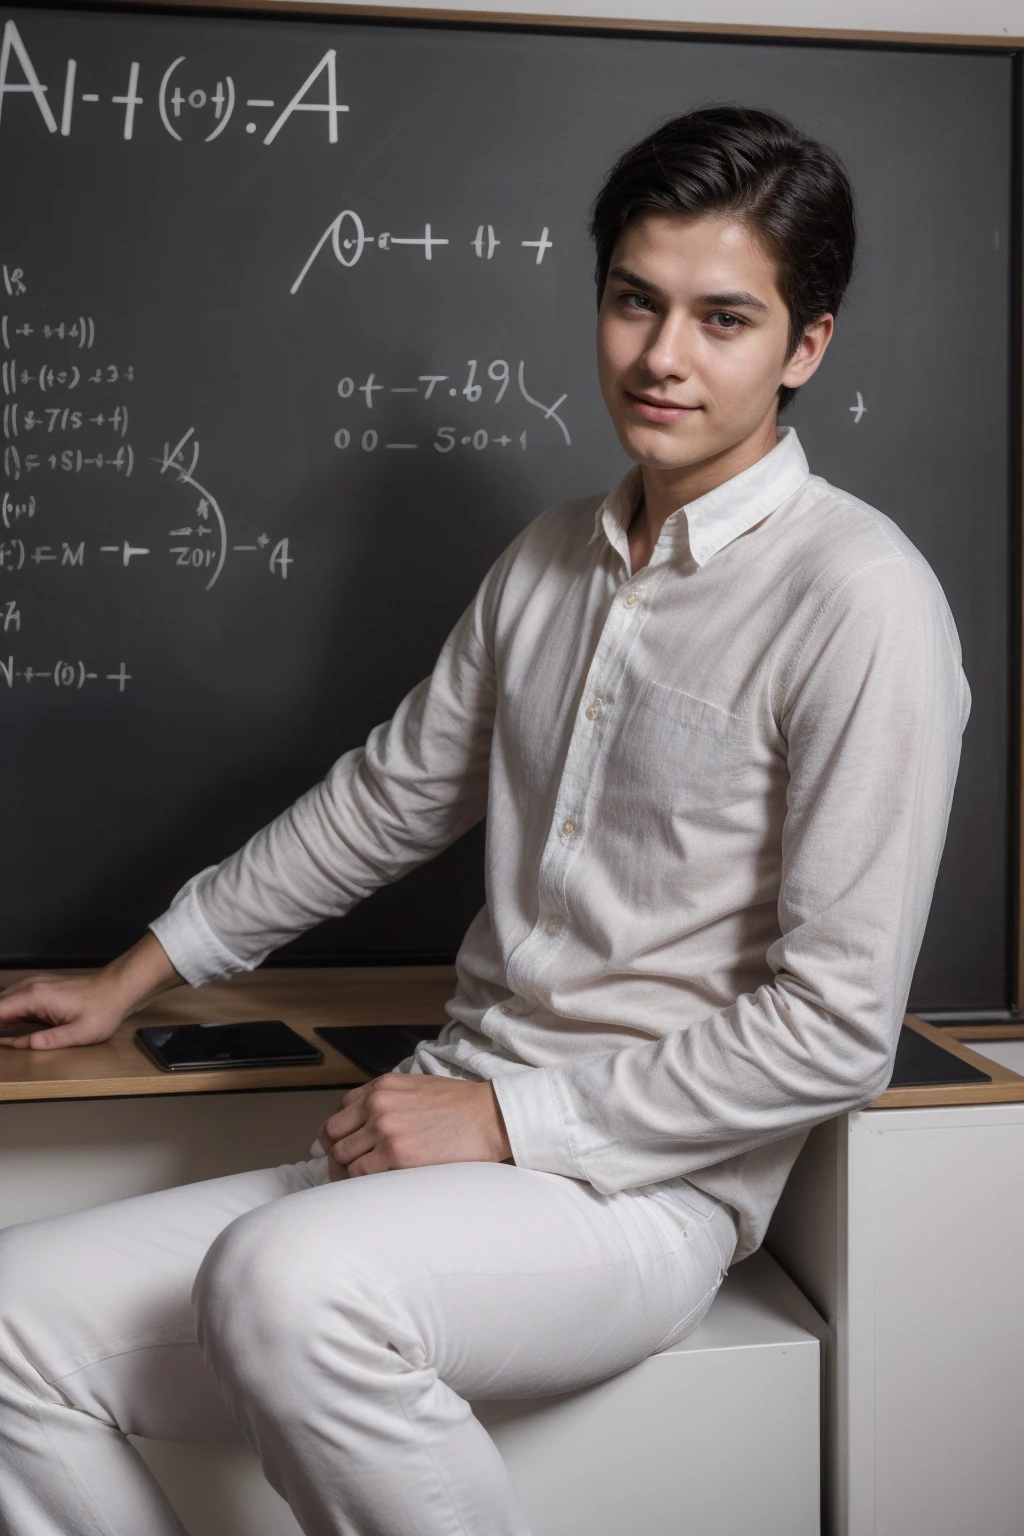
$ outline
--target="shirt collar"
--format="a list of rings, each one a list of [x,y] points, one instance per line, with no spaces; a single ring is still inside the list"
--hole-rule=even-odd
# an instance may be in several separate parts
[[[780,427],[777,444],[758,461],[700,497],[674,511],[666,521],[658,542],[668,559],[688,549],[697,565],[702,566],[718,551],[766,517],[799,489],[809,476],[809,465],[793,426]],[[633,464],[596,509],[594,531],[589,542],[596,540],[602,532],[629,565],[627,531],[642,492],[641,466]]]

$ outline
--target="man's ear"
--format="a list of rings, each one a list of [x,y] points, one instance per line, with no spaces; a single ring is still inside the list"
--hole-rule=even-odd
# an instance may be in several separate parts
[[[832,314],[824,314],[808,324],[787,364],[786,369],[780,381],[781,386],[797,388],[807,382],[817,369],[823,357],[834,330],[834,318]]]

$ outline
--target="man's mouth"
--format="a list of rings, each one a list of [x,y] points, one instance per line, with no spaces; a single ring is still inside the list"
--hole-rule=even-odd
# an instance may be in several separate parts
[[[662,401],[635,394],[627,390],[625,394],[632,408],[645,419],[658,422],[676,422],[694,413],[701,408]]]

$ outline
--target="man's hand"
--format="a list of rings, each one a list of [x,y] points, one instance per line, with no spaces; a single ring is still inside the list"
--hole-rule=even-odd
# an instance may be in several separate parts
[[[423,1074],[388,1073],[348,1091],[341,1108],[322,1125],[318,1139],[328,1158],[330,1180],[395,1169],[462,1161],[510,1161],[511,1149],[492,1084]]]
[[[27,977],[0,992],[0,1045],[23,1050],[48,1050],[101,1042],[112,1036],[123,1020],[145,1000],[182,982],[155,935],[147,933],[134,947],[95,973],[67,975],[41,973]]]

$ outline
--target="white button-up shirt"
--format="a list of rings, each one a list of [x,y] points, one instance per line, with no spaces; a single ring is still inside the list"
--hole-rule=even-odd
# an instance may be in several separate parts
[[[662,1199],[684,1178],[735,1209],[741,1257],[756,1248],[809,1127],[872,1100],[886,1085],[936,877],[970,701],[954,624],[937,579],[919,552],[885,515],[811,473],[794,429],[783,428],[775,447],[752,466],[668,517],[648,566],[631,574],[627,530],[643,486],[635,465],[608,494],[565,501],[542,512],[497,560],[445,644],[433,672],[320,782],[234,855],[194,877],[152,927],[179,972],[194,985],[257,965],[275,947],[430,858],[487,813],[486,901],[461,943],[449,1024],[401,1069],[493,1079],[516,1164],[588,1181],[601,1192],[654,1186]]]

